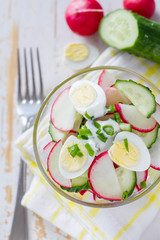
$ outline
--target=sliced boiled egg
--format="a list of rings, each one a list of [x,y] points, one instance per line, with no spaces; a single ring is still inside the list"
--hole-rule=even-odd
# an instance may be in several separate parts
[[[72,84],[69,94],[69,96],[71,101],[76,110],[85,117],[89,119],[90,118],[96,118],[104,115],[105,112],[106,100],[105,94],[102,88],[95,83],[87,80],[80,80]]]
[[[91,164],[93,160],[95,155],[94,152],[94,145],[89,141],[86,142],[85,140],[77,139],[78,138],[74,136],[70,136],[65,142],[61,150],[59,158],[59,169],[62,176],[68,179],[72,179],[77,177],[81,175],[88,169]],[[88,145],[93,151],[92,152],[88,151],[91,149],[88,150]],[[86,145],[87,143],[87,147]]]
[[[94,46],[89,44],[81,43],[71,43],[65,47],[63,57],[63,61],[66,66],[74,70],[79,70],[87,67],[93,63],[96,59],[98,57],[99,53],[98,49]]]
[[[117,164],[123,167],[133,171],[143,171],[149,168],[149,167],[151,163],[151,159],[150,154],[145,144],[140,137],[133,133],[125,131],[118,133],[115,138],[114,143],[109,150],[109,154],[112,160]]]
[[[112,145],[116,134],[120,131],[119,125],[115,120],[109,119],[105,121],[87,121],[85,125],[92,133],[91,139],[93,139],[93,143],[95,144],[95,148],[96,154],[94,155],[98,155],[102,152],[109,150],[109,149]]]

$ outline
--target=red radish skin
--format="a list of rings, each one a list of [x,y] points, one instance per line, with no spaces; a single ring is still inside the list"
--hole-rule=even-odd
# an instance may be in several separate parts
[[[148,170],[146,170],[142,172],[136,172],[137,179],[137,183],[136,187],[139,192],[141,189],[140,183],[147,180],[148,174]]]
[[[106,88],[109,87],[113,86],[115,84],[116,80],[112,75],[107,72],[109,71],[103,70],[99,77],[98,81],[98,85],[101,86],[104,91],[105,91]]]
[[[153,0],[123,0],[123,5],[125,9],[130,10],[138,14],[147,18],[151,18],[155,11],[155,1]]]
[[[103,17],[103,10],[100,4],[95,0],[73,0],[68,6],[65,13],[65,18],[68,25],[73,32],[79,35],[84,36],[88,36],[93,34],[96,32],[97,32],[99,25],[100,22]],[[95,8],[95,12],[94,10]],[[101,11],[102,9],[102,13]]]
[[[62,184],[59,180],[58,182],[56,178],[55,180],[55,176],[53,176],[53,174],[50,169],[50,162],[52,155],[54,156],[57,150],[57,148],[61,147],[62,145],[62,143],[60,139],[53,147],[50,152],[47,160],[47,167],[50,175],[53,180],[59,185],[67,188],[71,188],[72,187],[71,184],[71,180],[67,179],[64,178],[61,174],[59,170],[59,166],[57,166],[57,169],[53,169],[58,172],[58,176],[59,175],[61,180],[64,182],[66,182],[66,184]],[[60,152],[60,151],[58,148],[59,153],[58,151],[58,156]],[[53,159],[56,160],[58,161],[58,159]]]
[[[74,125],[76,112],[74,108],[70,102],[69,97],[69,93],[70,87],[68,87],[61,92],[55,100],[52,106],[51,112],[50,116],[51,122],[55,128],[61,131],[66,132],[72,130],[72,129]],[[67,109],[69,109],[69,112],[67,112]],[[63,98],[63,102],[62,100]],[[58,108],[57,106],[58,104]],[[57,119],[58,117],[58,121]],[[65,118],[65,122],[64,120]]]
[[[50,149],[51,150],[55,144],[56,143],[52,141],[48,143],[43,149],[43,150],[47,151]],[[51,151],[49,151],[49,152],[50,152]]]
[[[87,191],[88,190],[81,190],[79,193],[83,196]]]
[[[92,175],[92,169],[94,165],[98,163],[98,161],[100,161],[102,157],[104,157],[108,156],[108,151],[107,151],[105,152],[104,152],[97,156],[92,163],[89,169],[88,174],[89,182],[91,187],[93,191],[93,193],[94,193],[101,198],[108,200],[119,201],[122,199],[120,198],[113,198],[104,196],[99,193],[98,194],[94,187],[92,183],[92,179],[90,178],[92,178],[91,173]]]
[[[139,128],[135,126],[128,121],[126,119],[122,111],[121,104],[117,104],[119,103],[115,104],[116,110],[119,112],[121,120],[125,123],[127,123],[131,124],[132,128],[140,132],[146,132],[146,133],[151,131],[154,130],[154,129],[157,125],[158,124],[155,120],[155,122],[151,128],[147,129],[145,129]],[[135,115],[134,117],[136,117]]]

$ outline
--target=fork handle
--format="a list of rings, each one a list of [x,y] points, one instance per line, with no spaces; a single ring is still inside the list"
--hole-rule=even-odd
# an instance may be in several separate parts
[[[20,161],[20,168],[19,172],[18,185],[17,192],[15,209],[12,226],[9,240],[28,240],[28,228],[27,213],[27,209],[22,206],[21,204],[21,200],[24,194],[25,190],[25,185],[26,167],[27,167],[23,160],[21,158]]]

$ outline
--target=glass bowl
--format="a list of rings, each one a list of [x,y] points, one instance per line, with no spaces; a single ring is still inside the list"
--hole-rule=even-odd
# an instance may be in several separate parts
[[[160,90],[150,80],[143,76],[129,69],[113,66],[101,66],[97,67],[86,69],[75,74],[65,80],[54,88],[46,98],[43,103],[39,111],[35,122],[33,136],[33,146],[37,164],[42,175],[45,180],[50,187],[51,191],[57,191],[61,195],[69,200],[79,204],[91,207],[106,208],[111,207],[115,207],[127,204],[132,202],[140,198],[150,191],[154,187],[160,182],[160,171],[155,170],[150,167],[147,180],[147,187],[137,192],[137,191],[133,192],[131,196],[129,196],[126,200],[122,201],[111,201],[98,198],[95,199],[94,194],[88,191],[83,195],[76,193],[71,193],[61,189],[59,185],[54,182],[47,171],[47,163],[46,165],[47,160],[43,153],[43,148],[49,140],[48,125],[49,127],[49,118],[52,105],[54,101],[61,91],[72,84],[74,82],[80,79],[84,78],[90,80],[96,81],[102,70],[107,69],[107,71],[116,77],[116,79],[120,79],[127,80],[131,79],[135,81],[143,84],[150,88],[155,95],[160,94]]]

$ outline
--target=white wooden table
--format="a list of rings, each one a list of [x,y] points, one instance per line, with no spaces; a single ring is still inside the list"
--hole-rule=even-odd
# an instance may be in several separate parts
[[[20,123],[16,111],[17,63],[16,65],[17,47],[23,50],[24,47],[36,49],[38,47],[40,51],[43,79],[46,94],[50,91],[47,82],[52,82],[53,87],[73,72],[63,66],[61,59],[63,48],[66,44],[72,41],[88,42],[97,46],[100,51],[107,47],[100,39],[98,34],[85,38],[77,35],[70,31],[65,21],[64,14],[66,8],[71,0],[0,0],[0,157],[0,219],[0,240],[7,240],[9,237],[15,203],[19,166],[19,156],[15,148],[14,141],[21,132]],[[58,240],[73,239],[65,234],[60,230],[33,213],[29,211],[29,240]],[[160,230],[159,226],[160,218],[158,215],[153,223],[142,236],[140,240],[147,240],[151,239],[158,240],[160,235]],[[122,7],[122,1],[118,0],[99,0],[106,13],[117,8]],[[160,22],[160,2],[156,0],[157,9],[153,19]],[[31,178],[31,174],[28,172],[29,178]]]

